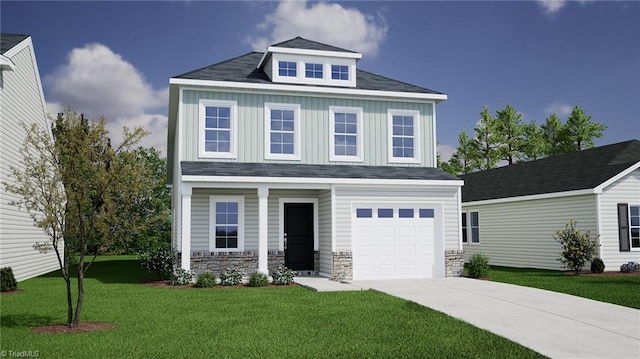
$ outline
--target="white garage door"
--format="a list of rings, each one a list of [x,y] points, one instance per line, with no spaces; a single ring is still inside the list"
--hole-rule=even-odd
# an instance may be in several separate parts
[[[435,256],[434,209],[427,206],[403,205],[396,206],[382,205],[355,205],[354,209],[353,236],[353,280],[378,279],[424,278],[433,278]]]

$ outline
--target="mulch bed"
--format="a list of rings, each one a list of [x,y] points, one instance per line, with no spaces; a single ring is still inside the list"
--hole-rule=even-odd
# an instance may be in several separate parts
[[[21,289],[15,289],[17,290],[10,291],[6,291],[0,292],[0,296],[1,296],[16,294],[25,292]]]
[[[243,285],[227,286],[217,285],[213,287],[207,288],[202,288],[196,287],[192,284],[186,285],[171,285],[169,280],[153,280],[151,281],[145,281],[142,283],[146,286],[161,288],[187,289],[203,290],[208,289],[246,289],[261,288],[265,289],[274,288],[291,287],[298,286],[300,284],[294,283],[287,285],[270,285],[262,287],[250,287],[252,286],[241,284]]]
[[[102,331],[112,329],[116,327],[116,325],[112,323],[106,322],[81,322],[77,327],[71,328],[62,323],[32,328],[31,331],[35,333],[53,333],[55,334],[60,333],[65,334],[78,333],[89,332]]]

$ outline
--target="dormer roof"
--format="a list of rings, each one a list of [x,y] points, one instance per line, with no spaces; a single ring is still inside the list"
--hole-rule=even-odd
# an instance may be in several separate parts
[[[298,36],[292,39],[268,46],[262,57],[257,65],[258,68],[262,68],[272,53],[280,53],[304,55],[320,56],[340,58],[345,58],[358,60],[362,58],[362,54],[357,52],[318,42],[302,38]]]

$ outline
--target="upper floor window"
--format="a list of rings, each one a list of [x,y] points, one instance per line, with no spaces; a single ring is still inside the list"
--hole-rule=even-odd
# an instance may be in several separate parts
[[[233,158],[236,156],[237,140],[237,103],[234,101],[200,100],[199,107],[199,157],[206,157]]]
[[[362,161],[363,136],[362,135],[362,108],[334,107],[330,107],[330,161]]]
[[[419,111],[401,110],[389,110],[388,116],[389,146],[389,162],[404,162],[415,163],[419,161],[418,155],[419,147],[419,122],[418,124],[419,115]]]
[[[279,76],[292,77],[297,77],[297,66],[296,62],[283,61],[279,61],[279,66],[278,70]]]
[[[306,63],[305,66],[305,77],[308,78],[313,78],[322,79],[323,77],[323,66],[322,64],[312,63]]]
[[[340,65],[331,65],[331,78],[334,80],[349,80],[349,68],[348,66]]]
[[[296,105],[267,103],[265,105],[266,133],[265,146],[266,158],[275,159],[299,159],[300,135],[300,105]]]
[[[244,229],[244,197],[232,197],[210,196],[210,236],[209,247],[211,252],[222,251],[239,251],[243,250],[244,238],[243,239]]]

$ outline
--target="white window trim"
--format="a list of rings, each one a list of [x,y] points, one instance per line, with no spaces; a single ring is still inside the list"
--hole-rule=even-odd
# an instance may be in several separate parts
[[[240,252],[244,251],[244,219],[245,215],[244,208],[244,196],[215,196],[211,195],[209,203],[210,214],[209,217],[209,252]],[[216,248],[215,241],[216,241],[215,228],[216,224],[215,217],[216,219],[215,202],[238,202],[238,248]]]
[[[264,148],[264,159],[277,160],[300,160],[301,134],[302,130],[300,126],[301,122],[300,118],[301,108],[300,104],[269,103],[265,103],[264,108],[265,133],[264,140],[265,143]],[[294,110],[294,154],[273,154],[270,152],[271,148],[270,136],[271,134],[271,110]]]
[[[415,110],[388,109],[387,133],[388,151],[388,163],[420,163],[420,152],[421,148],[420,133],[420,121],[421,117],[419,111]],[[393,157],[393,116],[412,116],[414,119],[414,156],[410,158],[406,157]]]
[[[321,85],[345,87],[356,87],[356,60],[352,58],[326,57],[322,56],[316,56],[297,54],[273,53],[271,63],[272,81],[276,83],[297,84],[304,84]],[[331,65],[339,65],[348,67],[349,80],[337,80],[331,78]],[[292,62],[296,62],[296,76],[279,76],[279,65],[280,61]],[[323,78],[306,78],[306,63],[321,64],[323,68]]]
[[[201,99],[199,102],[199,119],[198,142],[198,147],[199,151],[198,156],[201,158],[215,158],[236,159],[237,157],[238,137],[237,122],[238,124],[237,113],[237,101],[227,101],[217,100]],[[206,107],[230,107],[230,128],[231,132],[230,137],[230,152],[213,152],[205,150],[205,115]]]
[[[630,252],[640,252],[640,247],[633,247],[632,244],[631,231],[632,227],[631,222],[631,207],[640,207],[640,204],[632,204],[630,203],[627,205],[628,219],[629,241],[629,248]],[[632,226],[635,227],[637,226]]]
[[[363,162],[363,109],[358,107],[351,107],[329,106],[329,151],[330,151],[329,156],[330,161],[362,162]],[[335,154],[335,113],[355,113],[357,120],[357,131],[356,135],[357,147],[357,152],[356,156],[344,156]]]

